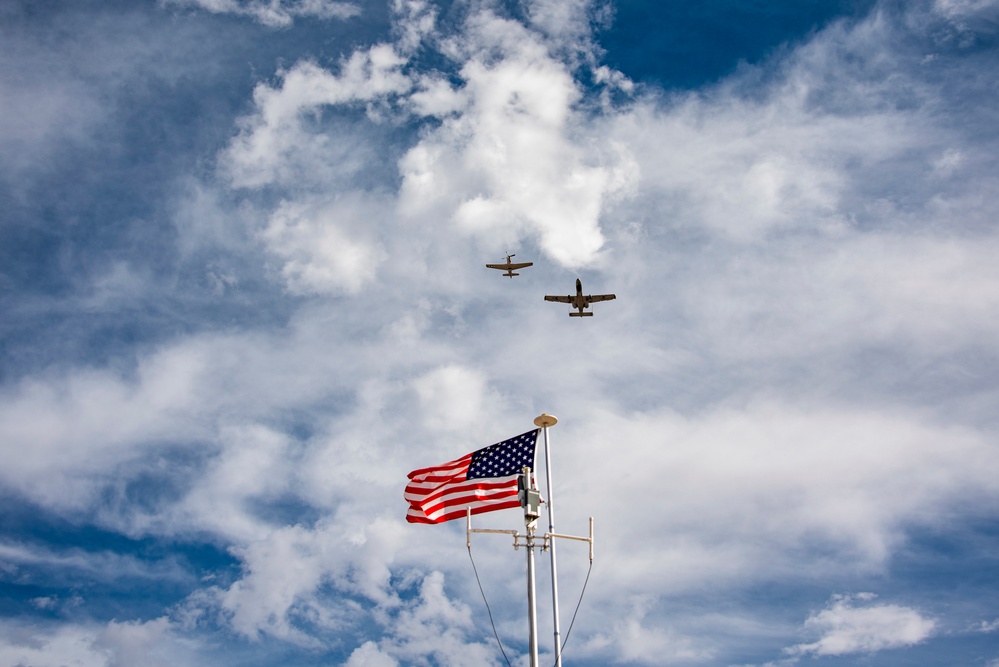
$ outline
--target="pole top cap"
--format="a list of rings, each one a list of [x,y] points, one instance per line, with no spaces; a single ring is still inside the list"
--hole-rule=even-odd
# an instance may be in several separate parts
[[[544,413],[534,419],[534,424],[537,426],[546,428],[554,425],[558,423],[558,420],[555,416]]]

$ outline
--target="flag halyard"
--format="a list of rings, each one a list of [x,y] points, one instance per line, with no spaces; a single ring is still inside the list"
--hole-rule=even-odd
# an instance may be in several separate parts
[[[517,477],[525,466],[533,471],[537,439],[540,429],[535,429],[509,439],[478,450],[442,465],[415,470],[408,475],[409,481],[403,494],[408,503],[407,521],[413,523],[439,523],[466,516],[467,509],[476,514],[521,506],[517,494]]]

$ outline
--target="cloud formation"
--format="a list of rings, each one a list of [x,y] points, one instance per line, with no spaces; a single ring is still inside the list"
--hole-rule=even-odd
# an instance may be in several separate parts
[[[287,28],[297,19],[313,18],[322,20],[347,19],[357,16],[362,13],[362,9],[356,3],[333,0],[163,0],[168,4],[198,7],[212,13],[221,14],[230,14],[250,17],[264,25],[273,28]]]
[[[405,61],[389,44],[378,44],[366,50],[354,52],[341,66],[339,76],[309,61],[299,62],[288,71],[280,73],[281,82],[279,88],[260,83],[254,90],[254,112],[240,121],[240,131],[221,157],[221,165],[235,187],[250,188],[274,185],[290,187],[300,183],[326,183],[343,167],[337,157],[336,136],[328,136],[308,122],[321,115],[324,107],[342,104],[363,103],[407,91],[411,84],[400,70]]]
[[[412,148],[400,162],[403,179],[401,204],[410,215],[449,214],[460,230],[501,242],[514,242],[521,233],[537,234],[540,247],[554,260],[569,267],[590,264],[604,243],[599,224],[604,199],[624,185],[612,153],[576,134],[581,93],[566,65],[556,60],[543,39],[519,23],[484,12],[470,19],[462,40],[451,44],[450,56],[463,62],[459,73],[463,86],[453,93],[437,84],[434,99],[452,99],[463,106],[451,109],[416,98],[422,109],[443,116],[440,126]]]
[[[863,593],[853,596],[836,596],[827,608],[808,618],[805,623],[806,630],[822,634],[817,641],[788,648],[787,652],[794,655],[834,656],[855,653],[871,653],[887,649],[904,647],[924,641],[931,636],[935,627],[935,621],[922,616],[917,610],[889,604],[868,604],[877,597],[872,594]]]
[[[44,667],[56,667],[70,664],[85,667],[123,667],[140,664],[156,667],[174,666],[183,667],[198,664],[196,654],[190,642],[179,641],[171,624],[164,616],[145,622],[122,622],[112,621],[103,627],[99,625],[26,626],[7,622],[0,624],[0,658],[5,664]]]

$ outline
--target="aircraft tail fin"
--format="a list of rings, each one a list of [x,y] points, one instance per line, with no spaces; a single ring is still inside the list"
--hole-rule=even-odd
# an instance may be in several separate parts
[[[571,317],[589,317],[593,316],[594,312],[570,312],[569,315]]]

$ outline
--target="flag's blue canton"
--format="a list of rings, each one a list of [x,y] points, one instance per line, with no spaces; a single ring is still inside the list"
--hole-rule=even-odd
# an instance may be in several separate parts
[[[520,473],[525,466],[533,469],[537,437],[540,429],[535,429],[510,439],[473,452],[466,479],[496,477],[502,477]]]

